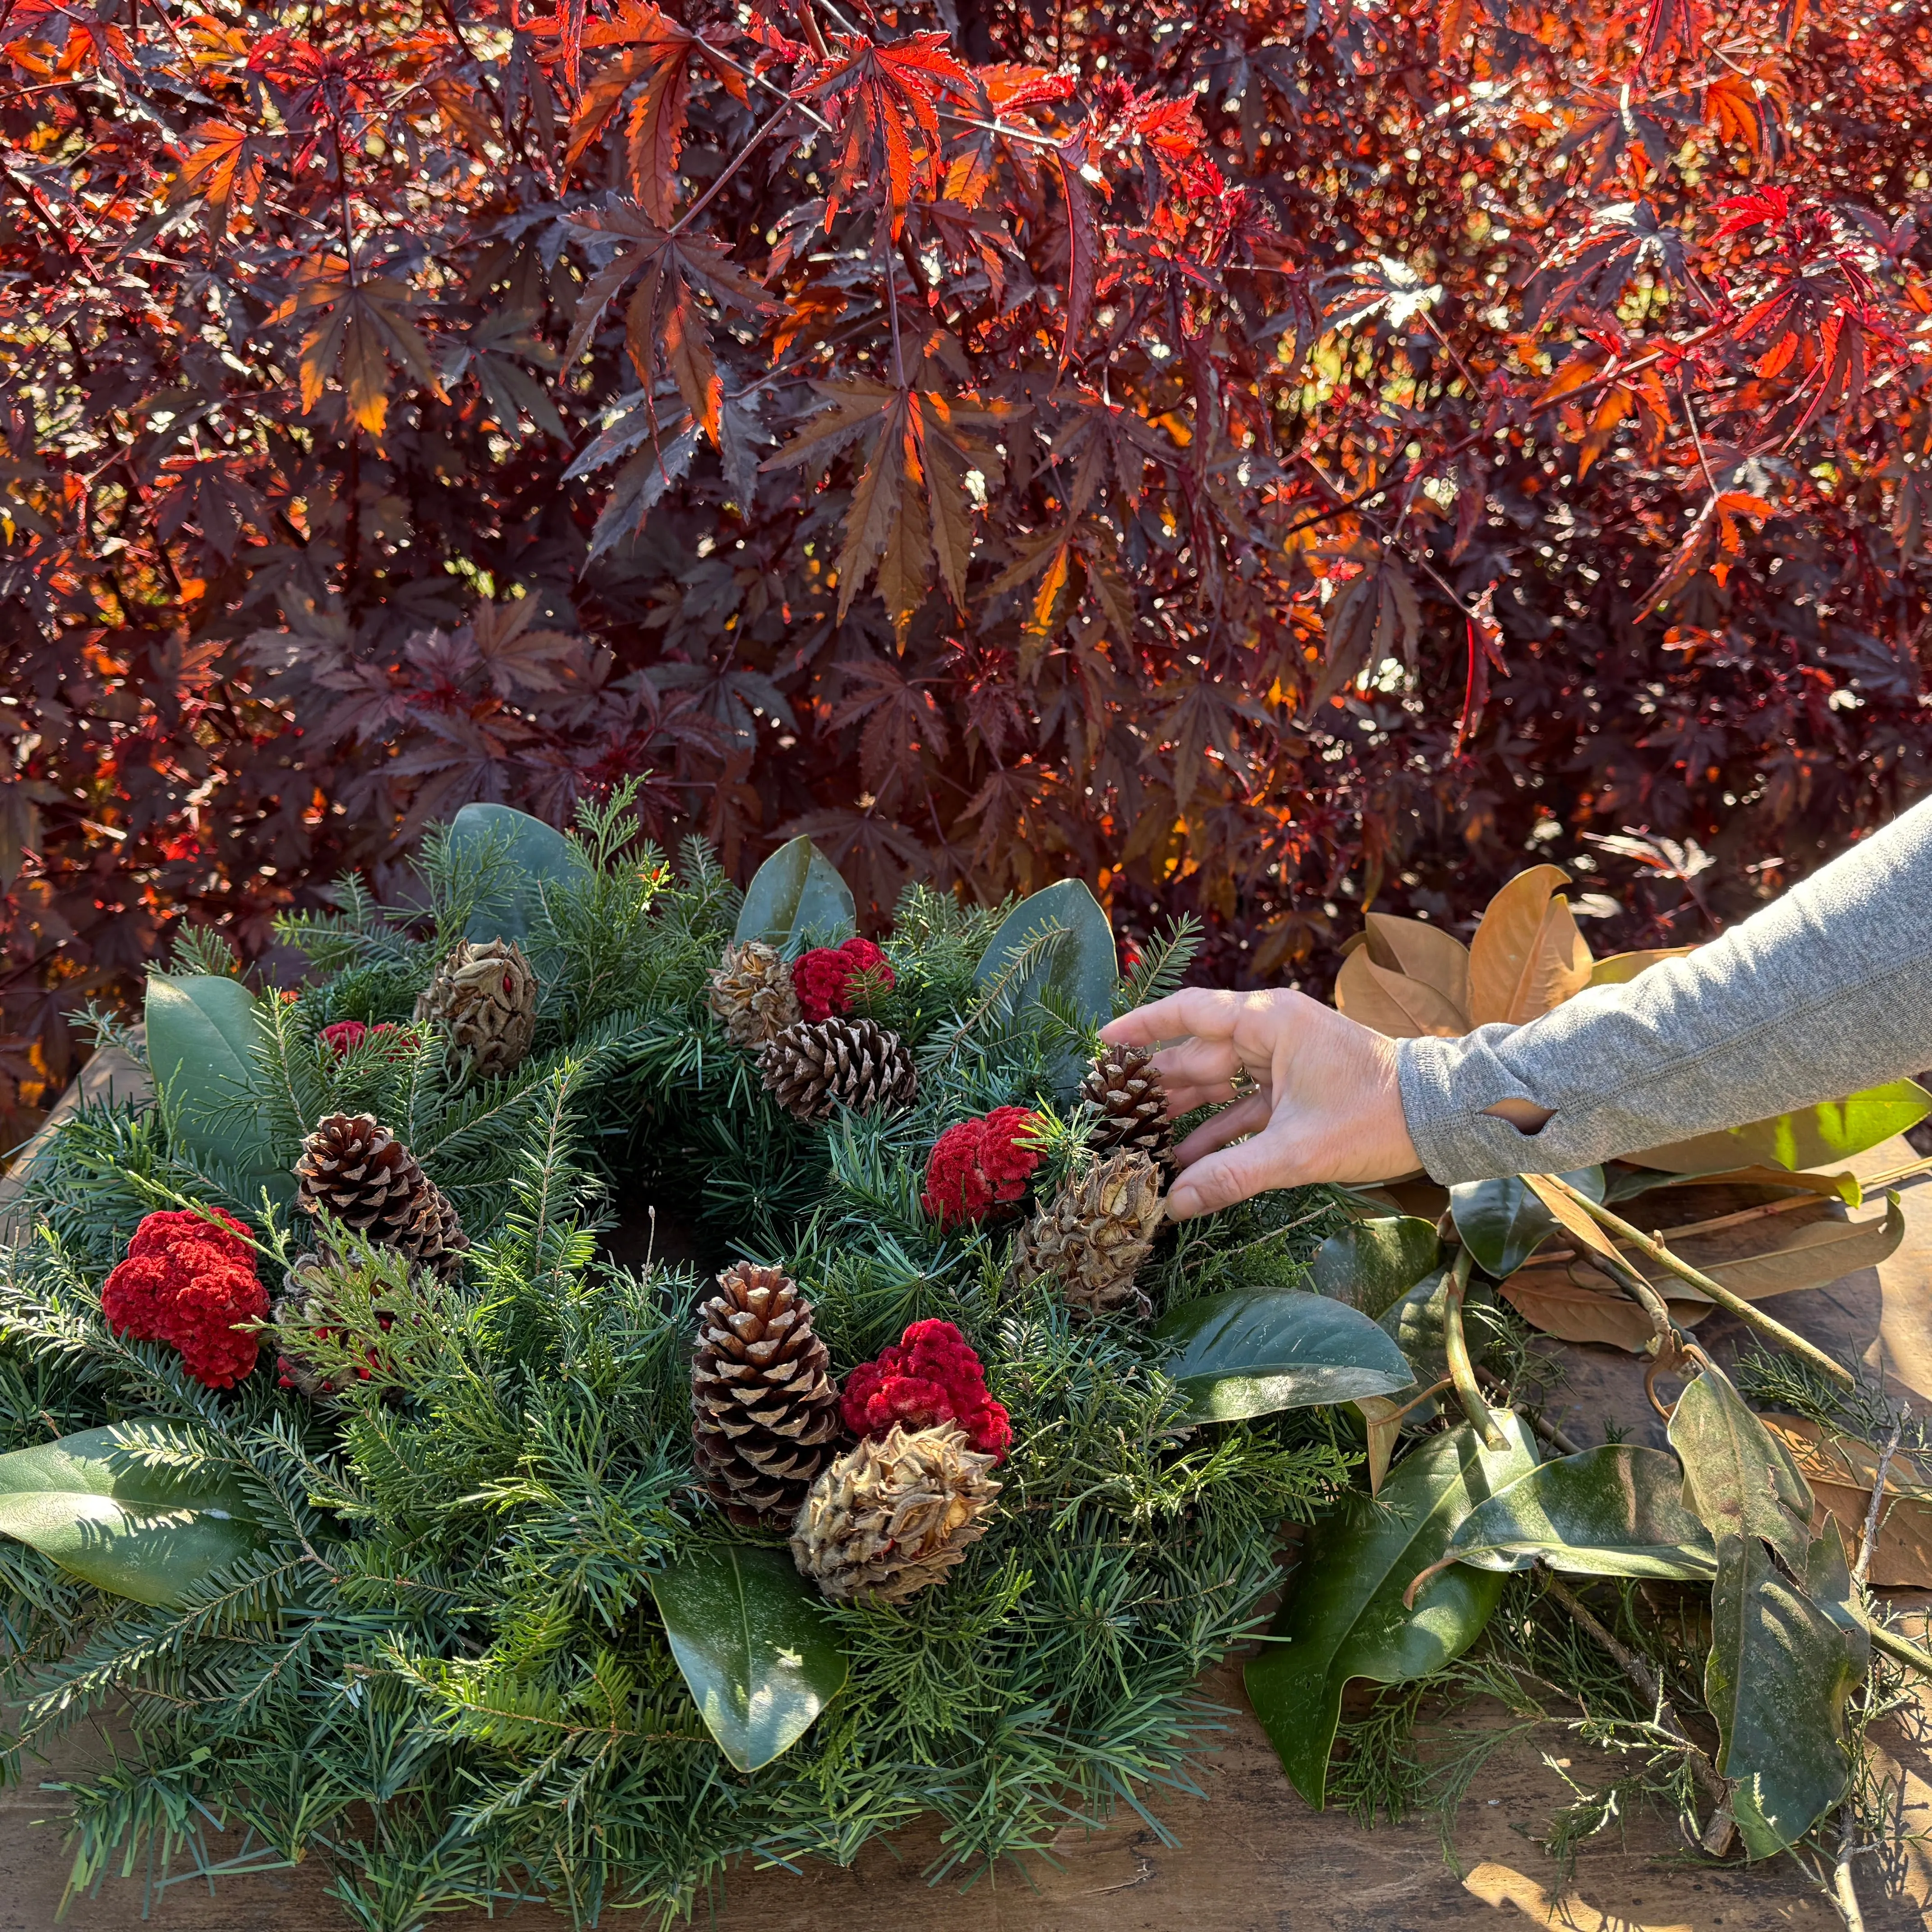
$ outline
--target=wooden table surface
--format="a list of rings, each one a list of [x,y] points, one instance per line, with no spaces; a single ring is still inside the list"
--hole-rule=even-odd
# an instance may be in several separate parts
[[[937,1846],[929,1826],[868,1847],[850,1870],[740,1871],[698,1922],[728,1932],[824,1932],[856,1925],[904,1932],[1490,1932],[1530,1924],[1589,1932],[1753,1932],[1838,1927],[1839,1915],[1791,1858],[1714,1868],[1676,1862],[1681,1846],[1669,1822],[1640,1815],[1584,1848],[1569,1886],[1535,1841],[1567,1796],[1560,1772],[1543,1762],[1545,1748],[1584,1784],[1606,1783],[1613,1768],[1603,1754],[1553,1732],[1503,1746],[1463,1802],[1454,1824],[1455,1864],[1448,1863],[1432,1816],[1363,1830],[1343,1812],[1311,1812],[1282,1777],[1229,1668],[1203,1687],[1230,1707],[1225,1748],[1199,1766],[1204,1798],[1171,1797],[1155,1806],[1175,1844],[1130,1816],[1100,1835],[1067,1834],[1051,1862],[1037,1858],[967,1889],[929,1886],[922,1874]],[[1780,1319],[1885,1372],[1922,1413],[1932,1412],[1932,1185],[1907,1194],[1907,1241],[1884,1267],[1778,1301]],[[1932,1906],[1932,1862],[1910,1835],[1932,1831],[1932,1729],[1922,1711],[1886,1727],[1881,1741],[1901,1791],[1902,1838],[1885,1863],[1861,1865],[1858,1880],[1868,1932],[1918,1932]],[[168,1932],[323,1932],[348,1923],[326,1894],[329,1874],[314,1866],[223,1881],[216,1891],[183,1883],[153,1900],[146,1923]],[[79,1741],[65,1758],[0,1796],[0,1932],[50,1932],[66,1876],[59,1796],[39,1788],[90,1755]],[[1642,1379],[1632,1359],[1595,1349],[1565,1351],[1571,1432],[1599,1440],[1587,1420],[1605,1411],[1640,1418]],[[143,1922],[142,1882],[114,1877],[70,1906],[63,1923],[74,1932],[131,1932]],[[538,1906],[497,1916],[458,1915],[433,1922],[447,1932],[534,1932],[568,1923]],[[1735,1354],[1739,1336],[1726,1318],[1715,1317],[1698,1332],[1720,1360]],[[1904,1164],[1912,1154],[1896,1142],[1858,1163],[1868,1173]],[[605,1924],[651,1923],[612,1913]],[[1500,1710],[1471,1721],[1502,1723]]]

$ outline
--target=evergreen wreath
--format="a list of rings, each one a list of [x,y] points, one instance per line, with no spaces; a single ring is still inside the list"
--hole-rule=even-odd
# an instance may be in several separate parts
[[[1335,1498],[1360,1455],[1319,1378],[1210,1424],[1216,1364],[1177,1381],[1172,1335],[1071,1306],[1058,1279],[1010,1265],[1028,1218],[1096,1167],[1095,1107],[1077,1098],[1099,1021],[1178,976],[1184,932],[1120,979],[1105,921],[1084,888],[988,910],[914,890],[882,947],[854,946],[836,875],[807,847],[782,852],[742,901],[694,847],[679,869],[630,843],[621,792],[562,838],[514,814],[472,808],[428,842],[421,904],[385,910],[348,881],[332,915],[287,922],[314,971],[293,993],[256,997],[223,969],[154,979],[146,1041],[159,1103],[83,1108],[29,1184],[36,1237],[8,1256],[0,1365],[0,1573],[14,1642],[5,1683],[26,1711],[14,1762],[110,1702],[125,1711],[136,1754],[74,1788],[76,1884],[134,1854],[170,1881],[323,1856],[354,1923],[399,1932],[459,1904],[542,1895],[578,1924],[621,1904],[680,1916],[737,1859],[838,1859],[923,1811],[946,1822],[942,1874],[964,1874],[1176,1787],[1219,1727],[1197,1678],[1250,1632],[1280,1577],[1276,1532]],[[889,1040],[912,1076],[809,1123],[774,1097],[764,1042],[735,1040],[712,1005],[727,945],[802,958],[826,1028]],[[1138,1274],[1154,1312],[1295,1285],[1342,1208],[1316,1190],[1166,1236]],[[103,1313],[103,1281],[170,1239],[277,1298],[270,1321],[224,1332],[262,1359],[220,1388],[162,1324],[118,1326]],[[694,1454],[694,1373],[737,1314],[793,1322],[802,1308],[813,1344],[725,1430],[732,1454],[784,1453],[784,1480],[728,1510]],[[614,1195],[698,1184],[702,1259],[618,1267],[599,1252]],[[992,1120],[984,1211],[946,1217],[928,1210],[933,1149],[950,1126]],[[506,993],[491,946],[526,959],[538,992],[508,1065],[487,1030]],[[1322,1303],[1352,1329],[1363,1388],[1404,1386],[1408,1366],[1366,1316]],[[438,976],[488,995],[454,1022],[425,994]],[[240,1850],[218,1861],[214,1824],[240,1832]],[[71,1500],[67,1528],[46,1531],[49,1498]],[[40,1528],[4,1507],[34,1490]]]

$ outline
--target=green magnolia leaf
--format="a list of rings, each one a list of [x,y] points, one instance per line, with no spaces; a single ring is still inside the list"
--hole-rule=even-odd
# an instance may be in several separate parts
[[[1746,1406],[1721,1372],[1707,1366],[1679,1396],[1669,1432],[1685,1468],[1684,1501],[1714,1536],[1717,1563],[1704,1695],[1720,1732],[1718,1769],[1736,1783],[1733,1810],[1748,1852],[1766,1857],[1793,1844],[1842,1798],[1852,1772],[1846,1706],[1868,1661],[1869,1640],[1850,1606],[1851,1589],[1834,1525],[1820,1539],[1810,1536],[1812,1494],[1790,1451]]]
[[[1316,1292],[1343,1301],[1376,1319],[1436,1264],[1440,1246],[1433,1223],[1413,1216],[1395,1216],[1359,1221],[1328,1239],[1317,1251],[1311,1265],[1311,1281]]]
[[[1337,1404],[1410,1386],[1413,1375],[1401,1352],[1373,1320],[1342,1302],[1301,1291],[1256,1288],[1210,1294],[1172,1310],[1154,1327],[1154,1337],[1173,1345],[1177,1352],[1162,1367],[1190,1399],[1189,1419],[1196,1421],[1229,1421],[1294,1408]]]
[[[1626,1156],[1634,1164],[1682,1173],[1708,1173],[1763,1165],[1794,1171],[1823,1167],[1850,1158],[1906,1130],[1932,1111],[1932,1095],[1910,1079],[1898,1081],[1810,1108]]]
[[[783,844],[761,865],[747,890],[734,934],[736,944],[758,940],[788,952],[795,952],[809,944],[836,945],[856,933],[856,908],[852,892],[837,871],[806,836],[800,836]]]
[[[1515,1272],[1558,1227],[1553,1218],[1521,1178],[1514,1176],[1454,1186],[1449,1190],[1451,1213],[1460,1237],[1484,1272],[1500,1281]],[[1571,1172],[1559,1177],[1594,1201],[1604,1200],[1605,1173],[1600,1166]]]
[[[746,1546],[716,1545],[692,1548],[646,1576],[674,1657],[704,1720],[730,1764],[741,1772],[754,1772],[775,1760],[794,1744],[845,1684],[849,1666],[817,1595],[784,1552]]]
[[[32,1546],[84,1580],[112,1593],[159,1607],[178,1608],[204,1579],[262,1549],[266,1540],[243,1490],[230,1474],[210,1471],[191,1440],[161,1421],[129,1421],[83,1432],[0,1456],[0,1532]]]
[[[586,868],[579,850],[564,834],[540,819],[507,806],[473,802],[460,807],[450,824],[447,838],[453,854],[468,855],[490,854],[500,860],[502,870],[500,886],[473,911],[465,927],[466,937],[474,943],[500,938],[528,947],[544,884],[566,883],[581,878]]]
[[[1036,892],[1017,906],[997,929],[975,970],[975,983],[983,990],[994,982],[1030,942],[1054,928],[1064,934],[1040,968],[1028,974],[1024,986],[1014,988],[1013,1009],[1016,1012],[1049,991],[1060,1004],[1090,1024],[1101,1024],[1112,1016],[1112,993],[1119,974],[1113,931],[1105,913],[1083,880],[1067,878]]]
[[[148,980],[144,1008],[149,1064],[173,1138],[184,1153],[268,1183],[279,1196],[292,1193],[292,1184],[276,1160],[259,1109],[240,1104],[251,1087],[257,1026],[255,998],[239,981],[223,976],[174,976],[154,973]]]
[[[1413,1610],[1403,1608],[1402,1595],[1412,1579],[1443,1557],[1455,1532],[1474,1509],[1536,1466],[1538,1453],[1526,1422],[1514,1412],[1496,1414],[1507,1446],[1490,1452],[1468,1426],[1424,1439],[1383,1483],[1376,1507],[1346,1520],[1333,1516],[1315,1526],[1263,1655],[1246,1667],[1244,1679],[1252,1703],[1288,1774],[1305,1800],[1320,1808],[1345,1684],[1355,1677],[1395,1684],[1442,1670],[1472,1642],[1492,1613],[1504,1585],[1501,1574],[1456,1564],[1431,1579],[1418,1593]]]
[[[1457,1531],[1446,1553],[1481,1568],[1504,1571],[1526,1569],[1537,1559],[1568,1574],[1707,1580],[1715,1574],[1714,1546],[1708,1530],[1684,1505],[1684,1473],[1676,1457],[1662,1450],[1612,1443],[1540,1466],[1474,1510]]]

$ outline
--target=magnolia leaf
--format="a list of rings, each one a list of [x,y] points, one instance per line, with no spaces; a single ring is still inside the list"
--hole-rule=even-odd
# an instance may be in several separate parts
[[[1337,1299],[1376,1319],[1436,1265],[1440,1245],[1433,1224],[1412,1216],[1396,1216],[1356,1222],[1323,1243],[1311,1262],[1311,1285],[1317,1293]]]
[[[1178,1352],[1162,1366],[1190,1400],[1186,1420],[1197,1422],[1234,1420],[1290,1408],[1341,1403],[1409,1387],[1414,1379],[1409,1365],[1388,1335],[1366,1316],[1342,1302],[1296,1290],[1256,1288],[1205,1296],[1171,1310],[1152,1330],[1154,1340],[1171,1344]]]
[[[1748,1852],[1762,1857],[1792,1845],[1842,1797],[1851,1773],[1845,1706],[1867,1664],[1869,1640],[1849,1604],[1851,1587],[1835,1523],[1819,1539],[1810,1535],[1814,1498],[1790,1449],[1748,1408],[1722,1372],[1707,1365],[1679,1396],[1668,1432],[1684,1467],[1684,1502],[1714,1536],[1718,1570],[1713,1590],[1713,1635],[1705,1676],[1705,1699],[1720,1728],[1719,1771],[1736,1783],[1734,1812]]]
[[[1708,1580],[1715,1574],[1715,1548],[1708,1530],[1683,1504],[1684,1473],[1676,1457],[1664,1450],[1627,1444],[1609,1444],[1543,1465],[1480,1505],[1458,1528],[1445,1553],[1479,1568],[1504,1571],[1528,1569],[1537,1559],[1567,1574]]]
[[[1624,1158],[1640,1166],[1684,1173],[1715,1172],[1762,1164],[1788,1170],[1812,1169],[1847,1160],[1913,1126],[1932,1110],[1932,1095],[1911,1080],[1900,1080],[1796,1112],[1628,1155]]]
[[[259,1108],[243,1104],[252,1084],[257,1022],[256,998],[239,981],[226,976],[172,976],[152,973],[147,982],[145,1009],[148,1060],[163,1109],[177,1145],[188,1154],[267,1184],[280,1196],[291,1192],[292,1184],[277,1160]]]
[[[1247,1666],[1244,1678],[1252,1704],[1288,1774],[1305,1800],[1320,1808],[1345,1684],[1357,1677],[1388,1684],[1408,1682],[1443,1669],[1469,1646],[1490,1618],[1504,1586],[1501,1574],[1455,1564],[1429,1580],[1407,1610],[1402,1597],[1412,1580],[1442,1558],[1454,1534],[1474,1509],[1537,1466],[1537,1450],[1525,1420],[1514,1412],[1496,1413],[1506,1447],[1490,1452],[1468,1426],[1423,1440],[1383,1482],[1376,1508],[1324,1520],[1313,1526],[1262,1657]]]
[[[747,890],[734,935],[737,944],[759,940],[790,955],[812,944],[836,945],[856,933],[856,902],[842,876],[808,838],[800,835],[777,849],[761,865]]]
[[[1790,1450],[1814,1495],[1813,1528],[1821,1532],[1827,1519],[1834,1519],[1850,1538],[1860,1537],[1868,1518],[1879,1454],[1870,1444],[1823,1430],[1808,1418],[1767,1416],[1765,1425]],[[1888,1467],[1883,1509],[1871,1556],[1870,1581],[1877,1588],[1932,1589],[1932,1472],[1925,1460],[1895,1454]]]
[[[1024,899],[1000,925],[974,970],[975,984],[985,990],[1029,944],[1054,927],[1064,934],[1052,947],[1050,957],[1029,974],[1025,986],[1013,988],[1013,1011],[1049,992],[1084,1022],[1099,1025],[1112,1016],[1112,992],[1119,974],[1113,932],[1106,915],[1083,880],[1066,878]]]
[[[849,1664],[816,1594],[783,1551],[740,1545],[708,1545],[688,1549],[646,1577],[675,1660],[705,1724],[728,1762],[740,1772],[754,1772],[776,1759],[799,1739],[846,1682]]]
[[[1498,1292],[1534,1328],[1560,1340],[1613,1346],[1631,1353],[1642,1353],[1655,1332],[1641,1306],[1624,1294],[1609,1276],[1580,1261],[1565,1266],[1530,1268],[1520,1270],[1501,1284]],[[1702,1298],[1688,1299],[1689,1292],[1673,1282],[1660,1291],[1672,1318],[1681,1327],[1693,1327],[1711,1312],[1713,1304]]]
[[[1696,947],[1681,947],[1636,950],[1613,955],[1593,962],[1588,982],[1591,986],[1627,983],[1652,966],[1664,961],[1688,956]]]
[[[1449,1189],[1451,1214],[1461,1238],[1484,1271],[1499,1280],[1514,1274],[1556,1228],[1557,1222],[1531,1186],[1520,1175],[1457,1185]],[[1560,1177],[1579,1191],[1600,1202],[1604,1196],[1605,1178],[1602,1167],[1592,1167]]]
[[[487,850],[502,860],[501,874],[491,879],[495,888],[472,912],[465,927],[466,938],[475,943],[501,938],[528,947],[544,885],[565,884],[584,876],[584,862],[579,850],[567,836],[544,821],[507,805],[472,802],[460,808],[449,825],[446,842],[452,856],[469,856]]]
[[[1434,986],[1376,964],[1368,948],[1352,952],[1344,961],[1335,980],[1334,1004],[1346,1016],[1391,1038],[1457,1037],[1471,1030],[1466,1013]]]
[[[1469,1012],[1476,1026],[1498,1022],[1520,1024],[1539,1016],[1570,998],[1588,983],[1593,962],[1558,886],[1568,883],[1568,875],[1554,866],[1542,864],[1520,874],[1499,891],[1486,910],[1471,945]]]
[[[73,1574],[102,1589],[151,1606],[178,1608],[206,1580],[265,1547],[266,1536],[244,1490],[224,1465],[211,1462],[188,1436],[164,1421],[123,1421],[0,1456],[0,1532],[33,1546]]]
[[[1906,1220],[1896,1193],[1888,1195],[1886,1214],[1858,1222],[1825,1219],[1792,1228],[1786,1220],[1768,1220],[1756,1225],[1778,1237],[1776,1245],[1760,1253],[1716,1262],[1704,1262],[1691,1253],[1683,1256],[1720,1286],[1750,1301],[1830,1283],[1864,1268],[1876,1266],[1895,1252],[1905,1238]]]
[[[1462,1018],[1462,1033],[1472,1030],[1467,1018],[1470,1002],[1470,956],[1468,949],[1448,932],[1423,921],[1370,911],[1365,916],[1364,932],[1370,958],[1372,964],[1426,985],[1442,996]]]
[[[1808,1192],[1842,1200],[1848,1208],[1862,1204],[1864,1188],[1850,1168],[1817,1172],[1795,1172],[1760,1166],[1708,1174],[1678,1174],[1660,1170],[1612,1166],[1606,1168],[1606,1204],[1612,1205],[1660,1188],[1730,1186],[1779,1189],[1788,1193]]]

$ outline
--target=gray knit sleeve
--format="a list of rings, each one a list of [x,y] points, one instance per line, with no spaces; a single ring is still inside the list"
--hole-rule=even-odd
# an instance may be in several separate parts
[[[1528,1171],[1562,1172],[1808,1106],[1932,1066],[1932,800],[1920,804],[1726,934],[1685,958],[1660,963],[1626,984],[1592,988],[1524,1027],[1490,1024],[1461,1039],[1416,1039],[1397,1042],[1401,1096],[1411,1136],[1430,1175],[1448,1184]],[[1552,1111],[1540,1131],[1526,1135],[1485,1110],[1514,1097]]]

